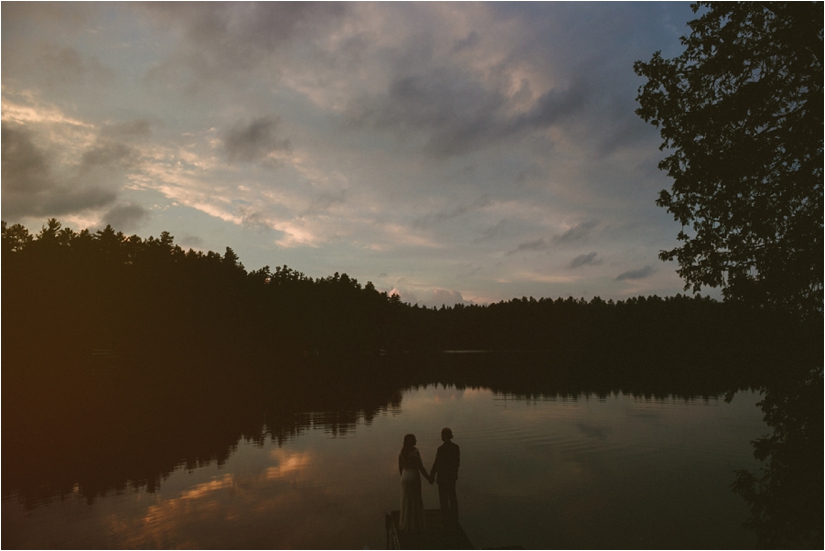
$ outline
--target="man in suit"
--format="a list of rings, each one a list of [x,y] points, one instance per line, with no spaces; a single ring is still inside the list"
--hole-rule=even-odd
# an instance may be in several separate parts
[[[460,451],[458,446],[452,442],[453,435],[450,428],[444,428],[441,432],[441,439],[444,443],[437,449],[436,458],[429,476],[430,485],[437,480],[439,491],[439,495],[443,524],[446,528],[458,525],[458,507],[456,493],[456,486],[457,476],[460,460]]]

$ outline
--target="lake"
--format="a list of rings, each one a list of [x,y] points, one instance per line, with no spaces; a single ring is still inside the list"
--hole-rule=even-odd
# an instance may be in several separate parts
[[[282,409],[277,416],[264,410],[237,421],[215,413],[168,435],[141,435],[132,424],[93,417],[97,432],[110,431],[78,452],[71,446],[91,430],[62,440],[56,427],[38,426],[25,432],[40,432],[20,447],[39,446],[33,474],[20,475],[34,460],[13,460],[23,453],[4,437],[2,546],[8,548],[385,548],[384,513],[399,508],[400,490],[397,457],[405,433],[415,433],[426,468],[431,467],[442,426],[452,427],[462,458],[457,487],[461,523],[476,548],[754,548],[757,536],[741,526],[749,515],[747,503],[730,489],[735,469],[758,469],[751,441],[770,432],[762,419],[758,393],[739,389],[728,403],[721,392],[700,396],[642,394],[619,390],[594,392],[514,393],[486,386],[425,382],[395,388],[363,406],[358,401]],[[424,482],[425,508],[438,507],[437,488]],[[137,474],[130,462],[156,465],[157,478]],[[203,443],[194,433],[222,433],[221,445]],[[331,389],[339,394],[349,391],[342,387]],[[266,397],[250,401],[257,407]],[[162,461],[153,457],[168,452]]]

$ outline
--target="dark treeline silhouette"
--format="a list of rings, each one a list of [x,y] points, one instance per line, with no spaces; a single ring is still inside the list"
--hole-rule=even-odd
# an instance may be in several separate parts
[[[373,351],[392,342],[393,315],[402,308],[401,302],[378,291],[369,283],[364,287],[344,274],[315,280],[287,267],[247,271],[229,247],[223,255],[182,250],[165,231],[159,238],[128,237],[109,228],[92,233],[86,230],[77,233],[52,220],[35,236],[21,226],[3,227],[3,317],[13,322],[4,325],[4,334],[11,342],[10,353],[43,359],[87,354],[93,349],[116,349],[122,355],[139,360],[146,356],[172,356],[184,350],[188,357],[195,350],[205,356],[263,351],[288,354],[333,350],[338,352]]]
[[[632,358],[638,363],[694,369],[697,365],[753,368],[757,363],[774,366],[820,361],[822,326],[814,327],[769,311],[733,302],[724,303],[701,297],[639,297],[621,301],[520,298],[489,305],[460,305],[429,309],[402,303],[397,295],[390,296],[343,274],[314,279],[286,266],[247,271],[230,247],[224,253],[184,251],[167,232],[145,239],[116,232],[109,226],[102,230],[74,232],[53,219],[34,236],[22,225],[3,226],[3,355],[18,367],[87,357],[95,349],[115,350],[122,361],[143,362],[178,356],[279,358],[331,353],[361,355],[389,351],[465,349],[504,350],[538,349],[553,352],[558,363],[587,364]]]

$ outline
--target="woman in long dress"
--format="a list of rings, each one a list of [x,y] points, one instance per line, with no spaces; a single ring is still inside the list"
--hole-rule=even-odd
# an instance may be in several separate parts
[[[423,465],[419,452],[415,446],[416,442],[415,435],[407,434],[404,439],[404,443],[400,453],[398,461],[401,478],[401,501],[400,530],[410,532],[418,532],[424,530],[424,512],[421,485],[421,474],[429,481],[429,476]]]

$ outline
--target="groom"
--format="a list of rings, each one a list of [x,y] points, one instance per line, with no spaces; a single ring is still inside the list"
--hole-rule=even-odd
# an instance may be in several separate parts
[[[456,493],[456,482],[460,459],[460,451],[458,446],[452,442],[453,435],[450,428],[444,428],[441,432],[441,439],[444,443],[437,449],[436,458],[428,478],[430,484],[437,480],[439,491],[439,496],[443,522],[444,527],[450,527],[458,525],[458,509]]]

